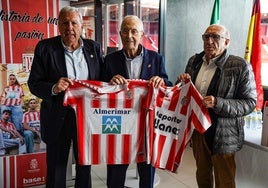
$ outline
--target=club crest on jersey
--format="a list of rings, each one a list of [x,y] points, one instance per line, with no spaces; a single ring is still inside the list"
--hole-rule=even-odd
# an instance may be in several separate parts
[[[132,91],[128,90],[126,93],[126,99],[130,99],[133,98],[133,94]]]
[[[187,105],[189,101],[189,98],[186,96],[184,96],[181,101],[182,106],[183,105]]]
[[[121,132],[121,116],[102,116],[102,133],[105,134],[120,134]]]

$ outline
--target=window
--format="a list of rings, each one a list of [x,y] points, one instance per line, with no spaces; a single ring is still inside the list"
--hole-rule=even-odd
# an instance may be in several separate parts
[[[128,2],[128,6],[129,5],[133,7],[133,13],[142,19],[144,27],[144,31],[145,35],[142,42],[145,48],[153,50],[158,52],[158,45],[159,23],[159,0],[134,0]],[[120,0],[115,0],[110,3],[107,2],[103,4],[103,17],[102,15],[103,21],[103,41],[104,53],[108,53],[118,49],[122,48],[121,40],[120,42],[119,28],[124,15],[124,3]]]
[[[158,52],[158,44],[159,24],[159,1],[153,0],[141,0],[141,17],[144,24],[144,29],[145,35],[143,39],[142,43],[145,47],[146,48]]]

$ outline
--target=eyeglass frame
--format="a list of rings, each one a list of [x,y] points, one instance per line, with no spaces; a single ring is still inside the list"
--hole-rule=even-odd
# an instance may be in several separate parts
[[[208,41],[210,37],[213,41],[218,41],[222,38],[225,39],[229,39],[226,37],[222,36],[218,34],[203,34],[202,37],[203,42],[204,41]]]
[[[140,31],[136,29],[125,29],[127,28],[123,29],[119,32],[121,32],[121,34],[125,35],[129,34],[129,31],[131,31],[131,34],[135,36],[139,34],[140,32],[144,32],[142,31]]]

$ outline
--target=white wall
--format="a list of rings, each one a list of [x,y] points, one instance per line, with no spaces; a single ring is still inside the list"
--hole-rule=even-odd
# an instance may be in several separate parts
[[[209,25],[214,2],[214,0],[167,0],[166,37],[165,45],[166,47],[165,53],[166,67],[170,80],[174,83],[176,80],[177,75],[182,73],[189,58],[193,55],[202,51],[203,49],[201,36],[205,30]],[[229,30],[231,34],[231,43],[229,48],[231,53],[235,55],[243,56],[247,38],[247,32],[251,15],[253,0],[222,0],[220,7],[221,24],[225,25]]]

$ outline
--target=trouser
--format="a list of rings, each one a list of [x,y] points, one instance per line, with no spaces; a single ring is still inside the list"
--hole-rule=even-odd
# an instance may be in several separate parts
[[[33,132],[29,130],[25,130],[24,133],[24,138],[27,150],[27,153],[33,153],[34,151],[34,132]]]
[[[65,119],[65,123],[58,137],[58,141],[50,144],[48,142],[46,146],[47,166],[47,171],[46,188],[66,188],[66,171],[68,160],[71,144],[73,144],[73,150],[76,163],[76,167],[75,188],[92,188],[91,175],[91,165],[79,165],[78,162],[77,136],[76,123],[75,115],[73,111],[69,111]]]
[[[5,149],[4,141],[3,136],[3,132],[1,128],[0,131],[0,149]]]
[[[121,164],[119,165],[107,165],[107,187],[110,188],[124,188],[126,176],[126,172],[129,165],[127,164]],[[150,165],[151,164],[146,164],[146,162],[141,162],[143,163],[137,163],[137,167],[139,175],[139,188],[153,188],[154,186],[154,182],[155,168]]]
[[[196,131],[195,130],[192,136],[192,140],[193,152],[196,163],[197,168],[196,175],[197,183],[199,188],[213,188],[214,183],[213,172],[215,179],[215,188],[235,188],[235,173],[236,169],[235,158],[235,153],[223,154],[219,154],[211,155],[211,152],[206,143],[204,134],[201,134]]]
[[[20,140],[19,138],[16,138],[12,139],[4,139],[4,142],[5,148],[9,148],[11,147],[18,146],[19,154],[25,154],[26,152],[26,144],[21,144]]]

